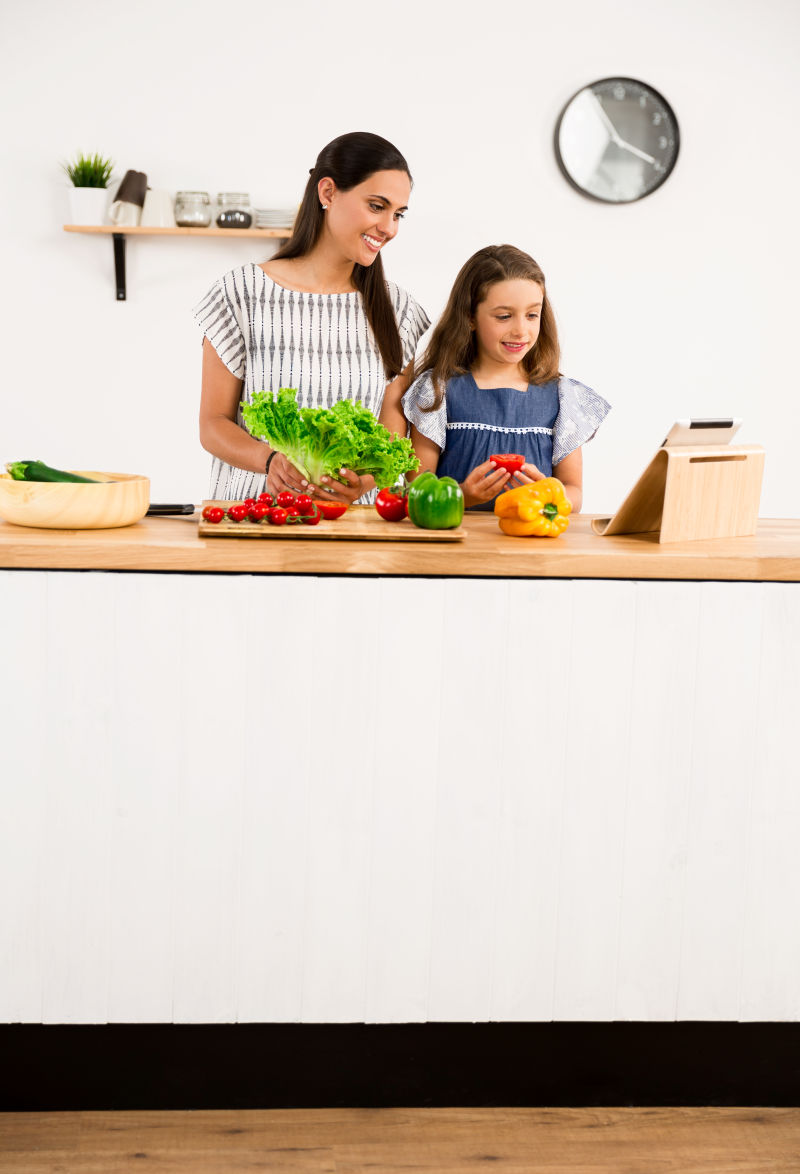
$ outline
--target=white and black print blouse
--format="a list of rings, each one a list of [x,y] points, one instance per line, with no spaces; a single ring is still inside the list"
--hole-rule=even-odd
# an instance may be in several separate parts
[[[359,400],[377,416],[380,411],[388,377],[368,322],[360,293],[322,294],[294,291],[278,285],[254,262],[224,274],[193,311],[197,322],[227,369],[243,381],[242,400],[249,403],[255,392],[289,387],[297,390],[300,407],[330,406],[340,399]],[[404,289],[387,280],[387,289],[397,320],[405,366],[413,359],[418,341],[430,324],[425,312]],[[265,475],[238,469],[214,457],[209,492],[211,498],[230,500],[253,496],[265,489]],[[242,424],[240,408],[236,420]]]

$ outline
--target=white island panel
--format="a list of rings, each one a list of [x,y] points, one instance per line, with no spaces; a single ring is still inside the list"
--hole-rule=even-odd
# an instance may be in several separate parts
[[[615,1019],[795,1019],[800,954],[796,716],[800,709],[800,592],[795,584],[410,578],[0,571],[2,640],[17,671],[3,674],[3,819],[0,832],[0,1020],[30,1022],[367,1022]]]

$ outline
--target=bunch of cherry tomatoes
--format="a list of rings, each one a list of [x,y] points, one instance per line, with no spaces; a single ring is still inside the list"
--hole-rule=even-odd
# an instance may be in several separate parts
[[[287,490],[274,496],[268,493],[260,493],[257,498],[248,498],[225,509],[219,506],[208,506],[203,509],[202,516],[207,522],[220,523],[224,518],[237,523],[247,520],[253,523],[266,523],[277,526],[292,524],[317,525],[322,519],[331,520],[342,516],[348,508],[346,504],[334,502],[316,501],[308,494],[296,494]]]

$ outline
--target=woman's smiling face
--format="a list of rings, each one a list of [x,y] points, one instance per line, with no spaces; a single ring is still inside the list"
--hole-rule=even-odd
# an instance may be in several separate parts
[[[396,234],[410,198],[411,182],[408,174],[402,171],[387,170],[373,173],[365,181],[346,191],[337,188],[332,179],[326,178],[320,181],[318,189],[321,204],[326,205],[324,233],[342,252],[348,260],[363,266],[371,265],[382,249]]]

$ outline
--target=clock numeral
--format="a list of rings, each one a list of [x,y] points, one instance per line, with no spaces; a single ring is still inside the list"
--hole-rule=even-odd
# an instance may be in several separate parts
[[[624,100],[626,93],[625,87],[619,84],[614,87],[613,93],[614,97],[618,100]]]
[[[654,126],[658,126],[661,124],[663,117],[661,113],[655,112],[652,117],[652,122]]]
[[[639,100],[640,107],[644,108],[647,104],[647,100],[646,96],[642,95]]]
[[[664,149],[671,145],[669,140],[663,135],[659,137],[658,142],[659,147],[663,150]]]

